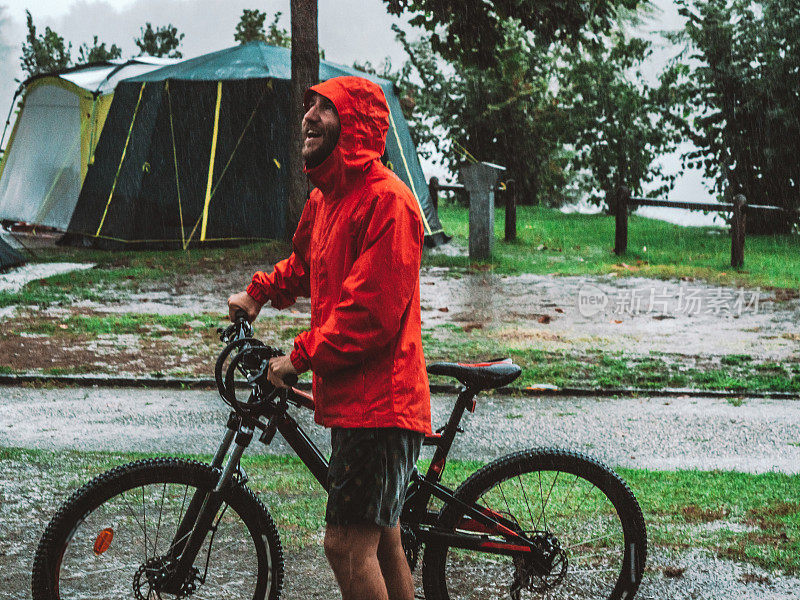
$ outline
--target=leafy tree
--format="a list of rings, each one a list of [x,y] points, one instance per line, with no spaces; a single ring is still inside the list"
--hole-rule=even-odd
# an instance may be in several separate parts
[[[681,139],[679,130],[661,117],[665,94],[669,94],[669,82],[657,87],[650,86],[642,76],[641,67],[650,54],[652,46],[649,42],[627,35],[618,29],[599,38],[597,43],[581,46],[563,57],[561,72],[558,79],[560,83],[559,100],[572,130],[567,137],[574,149],[570,162],[576,172],[583,172],[588,175],[583,184],[588,188],[589,198],[599,204],[621,186],[627,186],[641,196],[644,184],[656,181],[662,184],[656,187],[650,186],[649,196],[662,196],[670,189],[676,178],[675,174],[666,174],[658,160],[660,156],[674,149]]]
[[[413,70],[405,67],[399,81],[405,92],[413,95],[416,109],[409,123],[415,143],[420,147],[431,146],[442,156],[443,163],[452,171],[457,171],[464,163],[479,160],[501,164],[508,169],[505,177],[514,178],[527,200],[560,203],[564,198],[566,158],[559,143],[564,121],[550,85],[555,71],[555,59],[534,47],[518,23],[508,22],[503,43],[497,50],[497,67],[489,70],[461,61],[453,61],[446,70],[441,68],[442,58],[435,50],[431,34],[423,35],[419,41],[409,42],[405,34],[396,28],[396,34],[409,55]],[[423,85],[413,86],[412,73],[418,77]]]
[[[753,2],[742,0],[678,0],[680,14],[687,18],[684,32],[675,40],[687,43],[687,49],[663,75],[673,81],[669,117],[698,148],[683,156],[686,166],[704,169],[705,175],[715,181],[715,190],[719,195],[743,192],[749,203],[782,206],[787,212],[748,212],[747,230],[753,233],[789,233],[800,217],[796,212],[800,207],[800,123],[800,14],[797,3],[780,0]]]
[[[599,202],[622,182],[640,192],[643,184],[659,178],[666,186],[672,181],[661,172],[656,157],[673,146],[678,136],[674,128],[665,128],[658,118],[661,91],[647,86],[637,68],[649,53],[649,44],[620,33],[601,35],[573,44],[550,44],[541,48],[518,21],[506,21],[504,42],[496,51],[495,68],[485,70],[473,63],[454,59],[442,70],[442,56],[434,51],[430,33],[411,43],[404,32],[394,28],[411,59],[394,78],[406,94],[413,96],[415,107],[409,121],[413,138],[425,156],[435,148],[450,171],[456,171],[463,163],[478,159],[507,166],[506,177],[516,180],[522,201],[555,205],[575,200],[589,192],[591,198]]]
[[[21,68],[29,76],[55,71],[69,67],[71,63],[71,44],[65,44],[64,38],[48,27],[44,28],[46,33],[38,35],[30,11],[26,9],[27,23],[27,32],[26,41],[22,44]]]
[[[78,64],[106,61],[112,59],[119,59],[122,55],[122,49],[113,43],[108,49],[105,42],[100,43],[97,35],[93,36],[93,42],[91,48],[87,43],[82,44],[79,48]]]
[[[506,43],[508,21],[516,21],[520,29],[531,34],[536,45],[542,48],[554,42],[573,44],[583,37],[608,31],[616,21],[618,8],[633,9],[644,2],[640,0],[547,0],[496,0],[489,2],[482,0],[384,0],[390,13],[399,15],[406,11],[417,14],[409,21],[412,25],[424,28],[430,35],[429,40],[432,50],[449,60],[483,67],[496,66],[498,57],[495,51]]]
[[[178,49],[184,36],[183,32],[179,34],[177,28],[170,24],[153,29],[151,23],[147,22],[146,27],[140,29],[141,35],[133,40],[140,50],[139,56],[145,54],[156,57],[182,58],[182,54]]]
[[[281,12],[276,12],[273,19],[269,25],[268,30],[265,30],[265,24],[267,13],[257,10],[244,9],[234,35],[234,39],[241,44],[253,41],[262,41],[268,44],[287,48],[291,47],[291,36],[287,30],[279,27],[278,23],[282,14]]]

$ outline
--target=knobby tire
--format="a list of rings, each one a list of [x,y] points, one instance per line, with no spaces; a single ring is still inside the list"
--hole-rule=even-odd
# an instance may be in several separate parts
[[[492,600],[513,597],[512,586],[517,583],[517,597],[521,599],[593,599],[628,600],[633,597],[641,581],[646,555],[646,530],[641,510],[628,486],[610,469],[600,462],[576,452],[550,449],[536,449],[514,453],[488,464],[468,478],[455,492],[459,499],[486,507],[515,522],[517,531],[529,537],[547,534],[554,536],[564,553],[558,562],[564,568],[555,568],[549,577],[532,573],[529,563],[509,556],[430,545],[425,549],[423,563],[423,581],[426,600]],[[457,524],[465,524],[461,510],[456,505],[446,505],[440,512],[438,526],[449,531],[458,530]]]
[[[194,492],[199,489],[204,493],[213,490],[220,473],[201,463],[177,459],[150,459],[122,465],[96,477],[78,490],[63,504],[46,528],[35,555],[32,579],[33,600],[76,600],[80,598],[137,598],[134,588],[144,597],[172,598],[191,597],[186,588],[179,595],[157,594],[148,580],[169,551],[177,527]],[[208,535],[194,562],[197,572],[192,581],[196,597],[209,599],[250,598],[254,600],[279,600],[283,578],[283,553],[277,529],[268,511],[250,490],[235,481],[223,493],[216,530]],[[108,549],[97,553],[103,535],[112,538]],[[101,533],[110,529],[114,534]]]

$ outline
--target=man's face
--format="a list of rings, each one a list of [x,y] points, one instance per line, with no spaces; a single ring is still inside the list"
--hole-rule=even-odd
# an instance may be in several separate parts
[[[303,140],[302,155],[307,168],[314,168],[323,162],[336,146],[340,132],[340,121],[335,107],[331,101],[319,94],[314,93],[302,121],[302,134]]]

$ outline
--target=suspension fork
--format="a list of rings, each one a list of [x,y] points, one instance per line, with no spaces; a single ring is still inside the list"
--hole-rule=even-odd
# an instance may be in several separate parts
[[[171,543],[167,556],[173,559],[178,558],[177,562],[159,591],[176,594],[188,574],[222,504],[222,494],[230,483],[238,467],[239,460],[252,439],[253,433],[252,427],[241,425],[238,417],[233,411],[228,420],[226,433],[211,463],[212,468],[217,469],[221,467],[234,440],[233,448],[214,489],[210,492],[196,491],[192,497],[186,512]]]

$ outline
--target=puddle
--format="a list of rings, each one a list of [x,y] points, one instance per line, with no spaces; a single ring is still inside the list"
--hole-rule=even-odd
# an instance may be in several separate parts
[[[35,280],[73,271],[91,269],[94,263],[43,263],[41,264],[28,264],[11,269],[4,273],[0,273],[0,291],[15,293],[19,291],[28,283]],[[15,306],[0,307],[0,319],[11,317],[17,311]]]
[[[39,264],[29,264],[14,268],[5,273],[0,274],[0,291],[12,292],[18,292],[26,284],[31,281],[77,270],[86,270],[93,267],[94,263],[43,263]]]
[[[429,328],[444,324],[456,324],[467,330],[479,329],[483,332],[541,349],[606,349],[638,354],[661,353],[696,355],[747,354],[764,359],[797,361],[800,356],[800,299],[793,293],[778,295],[772,291],[717,286],[693,281],[670,281],[642,278],[531,275],[505,276],[489,272],[463,273],[458,277],[448,276],[443,269],[423,269],[421,276],[422,325]]]

